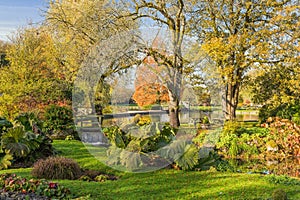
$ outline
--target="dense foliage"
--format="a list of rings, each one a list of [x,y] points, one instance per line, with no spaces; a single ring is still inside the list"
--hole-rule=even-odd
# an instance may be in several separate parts
[[[272,158],[294,157],[300,155],[300,131],[300,126],[291,121],[286,119],[274,118],[269,118],[266,124],[262,124],[263,128],[259,128],[257,127],[245,129],[237,122],[230,122],[226,123],[223,131],[220,136],[220,140],[217,144],[217,148],[225,155],[229,157],[249,158],[250,157],[255,158],[274,157]]]
[[[240,88],[248,83],[247,79],[247,75],[250,70],[256,69],[267,72],[261,78],[268,81],[263,84],[258,84],[258,87],[267,88],[272,85],[273,79],[269,80],[266,76],[270,75],[275,77],[279,75],[284,76],[292,75],[296,78],[290,69],[299,65],[299,39],[298,35],[299,29],[299,8],[296,1],[242,1],[238,2],[227,0],[217,0],[213,1],[207,0],[199,1],[195,4],[197,14],[192,14],[192,30],[199,39],[200,47],[214,62],[213,66],[204,65],[204,69],[208,74],[209,82],[213,78],[218,78],[224,87],[223,97],[225,100],[226,119],[234,119],[239,97]],[[263,96],[272,90],[265,89],[264,92],[258,92],[256,96]],[[284,93],[283,89],[277,93]],[[297,84],[293,78],[294,85],[298,85]],[[295,74],[299,75],[299,70]],[[273,70],[275,67],[278,71]]]
[[[43,109],[46,104],[70,100],[71,85],[63,79],[64,73],[62,69],[62,64],[59,59],[59,55],[51,35],[45,28],[29,28],[19,32],[14,38],[10,47],[7,52],[7,58],[10,63],[9,65],[0,69],[1,73],[0,80],[0,93],[2,94],[0,97],[0,115],[13,119],[18,115],[23,112],[33,111]]]
[[[224,164],[218,154],[212,151],[211,153],[208,152],[203,154],[202,151],[205,151],[205,147],[203,150],[203,135],[199,135],[193,140],[186,138],[186,136],[180,134],[177,129],[172,129],[169,125],[152,122],[150,118],[143,116],[136,116],[133,122],[120,127],[116,126],[105,128],[104,132],[112,145],[108,150],[108,159],[107,164],[111,166],[123,166],[130,171],[137,171],[143,167],[155,167],[159,166],[161,167],[172,166],[179,169],[188,170],[197,169],[202,170],[206,170],[212,167],[218,168],[218,165]],[[219,169],[223,170],[221,166]]]
[[[227,156],[232,157],[242,156],[246,157],[253,156],[251,157],[258,156],[260,152],[265,152],[265,143],[262,139],[268,135],[268,130],[260,128],[256,128],[248,129],[243,128],[240,123],[235,121],[231,122],[227,122],[224,126],[224,128],[220,136],[220,139],[217,145],[218,150]]]
[[[145,153],[156,151],[160,148],[170,143],[174,137],[175,133],[173,129],[169,126],[151,122],[146,124],[138,119],[135,119],[135,121],[122,127],[115,126],[107,128],[103,130],[112,145],[108,150],[108,157],[109,155],[108,164],[111,165],[116,165],[121,164],[125,166],[131,170],[135,170],[139,168],[143,163],[141,156],[144,152]]]
[[[75,127],[73,119],[73,113],[70,107],[64,106],[50,105],[48,106],[47,106],[45,111],[44,116],[43,130],[49,135],[56,138],[60,138],[64,139],[66,136],[70,135],[74,137],[74,138],[78,138],[78,136],[75,130]]]
[[[43,133],[38,127],[36,122],[32,119],[33,115],[29,114],[25,114],[17,117],[13,127],[2,129],[0,140],[1,144],[1,168],[6,168],[13,164],[13,166],[29,166],[37,159],[47,157],[55,154],[55,150],[52,146],[52,140]],[[11,127],[11,123],[6,123],[10,125]]]
[[[276,155],[282,155],[286,157],[293,156],[299,156],[300,154],[300,126],[291,121],[286,119],[276,118],[269,118],[267,122],[264,126],[269,127],[270,133],[268,136],[269,140],[267,141],[274,141],[274,145],[272,148],[274,149],[275,146],[276,151]]]
[[[283,119],[288,119],[298,124],[300,124],[300,100],[295,100],[297,101],[292,101],[287,103],[283,103],[279,105],[274,104],[270,103],[265,105],[260,109],[259,113],[259,117],[261,121],[262,122],[266,122],[269,117],[279,117]]]

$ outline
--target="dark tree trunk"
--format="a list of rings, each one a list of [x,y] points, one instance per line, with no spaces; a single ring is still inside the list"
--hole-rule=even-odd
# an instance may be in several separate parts
[[[225,88],[224,94],[222,99],[223,101],[223,105],[222,107],[225,119],[228,121],[228,120],[232,120],[231,121],[236,119],[236,111],[238,103],[239,89],[239,84],[227,84]]]

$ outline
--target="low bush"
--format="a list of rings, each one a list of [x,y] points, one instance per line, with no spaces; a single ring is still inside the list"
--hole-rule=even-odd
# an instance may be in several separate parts
[[[5,169],[6,169],[10,166],[11,166],[12,163],[11,162],[13,159],[12,155],[9,153],[0,153],[0,170]]]
[[[93,179],[97,182],[104,182],[108,180],[110,178],[106,175],[99,175],[97,176]]]
[[[292,120],[294,122],[298,124],[300,124],[300,100],[297,100],[291,103],[285,103],[278,105],[280,106],[275,106],[272,104],[267,104],[262,107],[259,112],[259,118],[262,123],[266,122],[269,117],[278,117],[280,118]]]
[[[293,122],[289,120],[276,117],[274,118],[269,118],[266,124],[262,124],[270,129],[270,133],[268,136],[268,141],[274,141],[276,144],[278,148],[274,153],[275,153],[279,156],[281,155],[285,157],[294,156],[300,156],[300,126]]]
[[[216,146],[220,153],[227,157],[254,158],[275,158],[294,157],[300,155],[300,126],[293,122],[287,119],[283,119],[276,117],[272,117],[274,118],[269,118],[265,124],[262,124],[261,128],[256,127],[244,129],[242,134],[239,130],[237,133],[238,128],[234,127],[226,128],[226,124],[221,134],[219,141]]]
[[[1,146],[0,151],[4,153],[9,154],[13,157],[12,167],[27,167],[32,165],[34,161],[38,159],[47,157],[55,154],[55,150],[52,146],[52,140],[45,135],[38,127],[34,122],[30,120],[29,115],[22,115],[21,117],[15,118],[21,121],[16,120],[14,127],[9,128],[3,132],[0,138]],[[6,157],[4,156],[2,160]]]
[[[37,113],[31,112],[25,112],[27,113],[22,113],[17,116],[14,120],[14,125],[23,126],[26,132],[31,131],[35,132],[35,130],[33,130],[33,128],[41,129],[43,125],[43,123],[39,118]],[[38,131],[42,132],[41,131],[41,130]]]
[[[39,178],[52,179],[67,179],[71,180],[78,179],[81,175],[81,171],[80,167],[77,162],[69,158],[61,157],[57,156],[59,157],[48,157],[48,158],[44,160],[42,159],[37,161],[34,165],[31,174],[35,177]]]
[[[83,170],[82,174],[78,180],[90,182],[92,181],[99,182],[105,182],[107,180],[117,180],[118,178],[116,176],[107,174],[103,174],[102,172],[93,170]]]
[[[255,156],[259,156],[259,154],[266,151],[265,143],[266,143],[268,133],[269,133],[268,129],[255,127],[247,128],[242,127],[242,124],[235,122],[227,122],[224,127],[223,131],[221,132],[219,141],[216,146],[218,149],[224,156],[233,158],[238,157],[246,157],[246,158]]]
[[[73,119],[73,113],[71,109],[71,108],[64,106],[51,105],[46,108],[46,110],[44,116],[44,122],[43,127],[44,131],[52,137],[56,139],[65,139],[65,137],[69,135],[73,135],[77,140],[78,136],[78,135],[76,131],[75,132],[75,127]]]

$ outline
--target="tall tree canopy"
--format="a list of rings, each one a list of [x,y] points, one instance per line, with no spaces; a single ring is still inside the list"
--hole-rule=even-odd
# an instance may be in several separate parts
[[[101,42],[120,32],[128,30],[133,28],[135,23],[124,19],[117,19],[114,15],[115,7],[113,3],[107,3],[110,1],[88,0],[63,0],[61,1],[51,1],[49,8],[46,13],[46,23],[50,29],[51,29],[60,45],[62,60],[71,73],[70,76],[70,80],[74,80],[79,67],[88,55],[91,48]],[[120,12],[120,8],[115,8]]]
[[[116,18],[114,14],[115,11],[122,12],[122,6],[117,8],[115,6],[112,2],[107,1],[89,0],[64,0],[60,1],[52,1],[46,14],[46,23],[53,33],[60,46],[61,55],[61,59],[69,73],[69,79],[72,83],[76,79],[77,73],[84,62],[95,62],[97,55],[92,55],[96,57],[91,59],[91,49],[95,48],[98,44],[119,33],[136,27],[135,22],[123,19]],[[121,58],[116,58],[115,62],[110,64],[102,74],[98,74],[99,80],[100,78],[98,85],[93,88],[91,84],[86,90],[90,90],[89,94],[96,92],[96,103],[104,105],[98,105],[99,108],[105,106],[109,100],[104,100],[104,98],[109,98],[109,86],[104,79],[111,75],[120,71],[123,69],[128,68],[129,65],[122,65],[120,61],[118,63],[116,60]],[[87,69],[84,73],[88,74],[92,73],[93,69]],[[95,102],[91,99],[93,98],[91,94],[89,102]],[[107,49],[102,49],[102,51],[110,51]],[[95,105],[89,105],[94,109]],[[96,52],[100,54],[102,52]]]
[[[236,0],[217,0],[213,1],[207,0],[198,1],[194,8],[192,17],[193,19],[192,28],[202,45],[201,47],[214,62],[216,73],[213,75],[221,77],[221,83],[224,87],[224,93],[223,97],[224,103],[224,112],[227,120],[236,118],[235,112],[237,107],[240,88],[248,71],[254,68],[267,69],[279,63],[289,63],[298,62],[299,58],[299,5],[297,1],[291,0],[280,0],[276,1],[268,0],[257,1],[249,0],[238,1]]]

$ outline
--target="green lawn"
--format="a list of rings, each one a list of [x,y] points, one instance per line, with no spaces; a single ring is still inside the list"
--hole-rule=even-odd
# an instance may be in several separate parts
[[[257,174],[225,173],[211,171],[193,172],[188,172],[173,170],[161,170],[156,172],[136,174],[120,172],[114,170],[107,167],[95,159],[85,148],[79,141],[54,141],[55,148],[61,152],[61,155],[74,159],[84,168],[95,169],[104,171],[108,173],[113,173],[121,178],[116,181],[107,181],[102,183],[78,181],[60,180],[56,180],[61,184],[69,188],[75,196],[82,196],[82,199],[160,199],[270,199],[273,191],[277,188],[282,188],[287,192],[289,199],[300,200],[300,185],[292,186],[288,186],[277,184],[271,184],[267,181],[265,176]],[[10,170],[3,170],[2,173],[8,172],[17,174],[25,177],[30,178],[30,169],[14,169]]]

